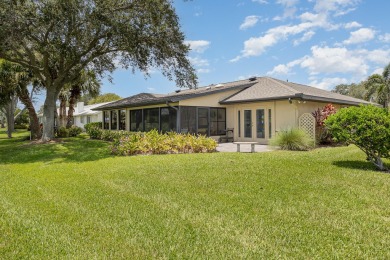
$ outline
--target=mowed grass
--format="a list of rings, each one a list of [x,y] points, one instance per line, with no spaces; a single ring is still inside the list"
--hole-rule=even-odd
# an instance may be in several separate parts
[[[331,258],[352,259],[390,259],[390,174],[378,172],[366,161],[363,153],[355,147],[324,148],[306,152],[228,153],[123,157],[111,157],[108,148],[108,143],[80,138],[64,139],[62,143],[34,145],[22,140],[27,133],[19,133],[15,139],[7,140],[3,131],[0,135],[0,259],[144,259],[158,258],[199,259],[278,259],[282,258],[313,259]]]

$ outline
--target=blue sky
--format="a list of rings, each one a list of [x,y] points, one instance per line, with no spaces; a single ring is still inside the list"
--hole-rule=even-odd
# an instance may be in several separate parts
[[[384,66],[390,62],[390,23],[388,16],[390,1],[386,0],[217,0],[174,0],[173,4],[180,18],[180,22],[187,42],[192,48],[189,57],[197,71],[200,86],[244,79],[253,76],[269,76],[284,80],[305,84],[329,90],[341,83],[359,82],[375,72],[380,74]],[[112,74],[113,83],[103,78],[102,93],[112,92],[124,97],[143,92],[160,93],[167,93],[177,89],[174,82],[168,81],[155,69],[151,69],[151,77],[146,78],[140,73],[133,74],[129,71],[119,69]]]

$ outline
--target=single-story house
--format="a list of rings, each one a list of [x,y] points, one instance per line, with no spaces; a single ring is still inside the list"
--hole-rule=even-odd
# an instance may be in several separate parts
[[[366,101],[313,87],[267,77],[254,77],[244,80],[224,83],[193,89],[181,89],[169,94],[160,94],[142,93],[91,109],[103,111],[103,128],[112,130],[147,131],[154,129],[161,131],[174,131],[184,133],[204,134],[218,140],[222,136],[226,136],[227,130],[231,130],[230,133],[235,141],[254,141],[264,144],[280,130],[298,126],[299,117],[306,113],[310,113],[331,103],[338,109],[342,107],[371,103]]]
[[[101,103],[89,105],[84,105],[84,102],[78,102],[75,108],[74,115],[73,113],[74,121],[74,125],[83,128],[85,124],[95,122],[102,122],[103,120],[103,115],[102,111],[97,111],[92,109],[111,103],[109,102]]]
[[[102,122],[103,120],[102,111],[91,110],[93,109],[111,103],[109,102],[101,103],[90,105],[84,105],[84,102],[78,102],[74,110],[75,110],[73,114],[74,121],[73,125],[83,128],[85,124],[93,122]],[[39,113],[38,116],[39,121],[41,124],[43,120],[43,113]],[[68,113],[69,107],[66,107],[66,113]],[[59,108],[57,108],[57,115],[59,115]]]

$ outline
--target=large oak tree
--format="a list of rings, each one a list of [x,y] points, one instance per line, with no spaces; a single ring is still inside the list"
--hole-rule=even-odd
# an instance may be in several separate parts
[[[179,20],[170,0],[14,0],[1,0],[0,5],[0,57],[20,64],[32,70],[35,76],[39,78],[46,89],[46,98],[44,104],[44,119],[43,140],[48,140],[54,137],[54,115],[56,107],[56,101],[61,90],[66,85],[78,79],[82,70],[92,70],[102,77],[107,72],[111,72],[118,66],[140,70],[146,74],[151,67],[159,67],[162,74],[171,80],[175,78],[177,86],[188,87],[196,86],[196,76],[187,56],[190,47],[184,44],[184,36],[180,29]]]

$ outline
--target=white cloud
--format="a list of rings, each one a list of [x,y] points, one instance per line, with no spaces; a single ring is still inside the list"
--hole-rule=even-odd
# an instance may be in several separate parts
[[[374,69],[370,74],[372,75],[373,74],[378,74],[382,75],[383,71],[383,68],[378,68]]]
[[[259,20],[259,16],[251,15],[252,16],[247,16],[244,21],[240,26],[240,30],[245,30],[252,27],[256,25]]]
[[[386,43],[390,43],[390,33],[386,33],[384,34],[379,36],[379,40]]]
[[[262,4],[268,4],[268,1],[264,0],[252,0],[252,2],[256,2]]]
[[[309,79],[324,89],[337,79],[341,79],[340,74],[348,75],[350,77],[355,80],[361,80],[368,76],[372,66],[375,67],[375,72],[381,72],[379,69],[387,64],[390,59],[390,50],[382,49],[376,49],[372,50],[362,49],[349,50],[345,47],[312,46],[311,50],[311,54],[284,64],[280,64],[274,67],[271,71],[267,72],[268,75],[280,75],[293,74],[292,70],[295,66],[299,66],[309,72]],[[318,82],[319,75],[333,75],[337,77],[332,78],[328,77],[320,82]],[[334,81],[329,80],[334,78]]]
[[[358,30],[350,33],[350,38],[342,42],[345,44],[355,44],[365,42],[372,40],[375,36],[375,31],[369,28],[362,28]]]
[[[277,0],[276,3],[282,5],[284,8],[284,12],[282,16],[277,16],[272,19],[274,20],[283,20],[287,18],[292,18],[297,10],[298,9],[294,6],[300,1],[296,0]]]
[[[296,46],[311,39],[315,34],[315,32],[313,31],[307,31],[309,32],[305,32],[303,36],[300,39],[294,40],[293,44],[295,45],[293,46]]]
[[[294,66],[299,65],[302,61],[302,59],[299,59],[292,61],[286,64],[280,64],[274,67],[273,70],[267,72],[267,75],[284,75],[293,74],[291,71],[291,70]]]
[[[311,81],[310,84],[311,86],[316,87],[321,89],[330,90],[334,88],[336,86],[340,84],[347,84],[348,82],[349,81],[345,78],[333,77],[335,78],[324,78],[320,81],[316,80]]]
[[[337,48],[314,46],[311,48],[312,54],[311,56],[306,56],[301,63],[301,67],[309,70],[310,74],[315,75],[321,73],[329,74],[334,73],[351,73],[359,75],[367,75],[368,66],[365,61],[364,57],[363,57],[358,53],[349,50],[345,48]]]
[[[343,10],[343,8],[347,8],[347,10],[351,8],[351,6],[354,6],[360,2],[360,0],[317,0],[315,5],[314,8],[315,11],[320,13],[323,12],[332,12],[330,11],[336,12],[336,14]]]
[[[362,26],[361,24],[355,21],[352,22],[348,23],[347,22],[344,26],[344,28],[347,29],[357,28]]]
[[[197,72],[200,73],[209,73],[210,71],[210,69],[204,68],[200,68],[202,69],[198,69]]]
[[[380,49],[376,49],[371,51],[361,50],[362,55],[366,55],[364,56],[368,58],[366,59],[377,64],[384,66],[388,64],[390,60],[390,51],[389,49],[385,50]]]
[[[275,45],[279,41],[285,39],[290,35],[295,35],[301,33],[309,28],[310,28],[314,25],[311,23],[301,23],[301,24],[290,26],[281,26],[269,29],[265,35],[260,37],[253,37],[244,42],[244,49],[240,52],[243,53],[230,61],[235,62],[239,60],[244,57],[258,56],[265,52],[266,48]]]
[[[189,45],[192,51],[200,53],[202,53],[209,47],[210,43],[209,41],[203,40],[194,40],[192,41],[188,40],[190,41],[185,41],[185,44]]]
[[[189,59],[192,64],[193,65],[197,67],[200,67],[209,66],[209,63],[207,59],[203,59],[199,57],[189,57]]]

